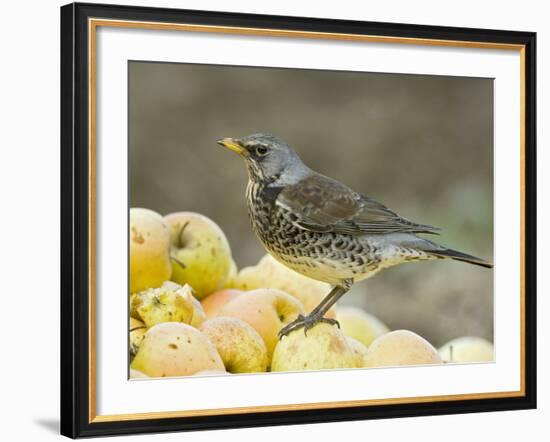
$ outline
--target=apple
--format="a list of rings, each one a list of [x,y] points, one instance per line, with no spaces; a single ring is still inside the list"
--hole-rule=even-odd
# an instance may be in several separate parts
[[[243,268],[237,275],[233,282],[232,287],[242,290],[251,290],[259,288],[277,288],[289,294],[299,300],[302,304],[306,313],[308,313],[320,303],[324,297],[328,295],[331,290],[331,286],[329,284],[312,279],[302,275],[292,270],[279,262],[267,253],[259,262],[256,266]],[[333,307],[327,312],[326,317],[334,318],[335,314],[335,308]]]
[[[162,288],[167,289],[174,291],[182,296],[189,302],[192,304],[193,308],[192,318],[189,324],[196,328],[206,319],[206,314],[203,308],[201,303],[194,297],[195,293],[190,285],[186,284],[182,286],[172,281],[167,281],[163,283]]]
[[[137,370],[130,368],[130,377],[131,379],[140,378],[148,378],[148,376],[141,372]]]
[[[223,288],[229,288],[233,287],[238,273],[238,268],[236,263],[232,258],[229,271],[223,286]]]
[[[406,365],[439,364],[443,362],[436,349],[426,340],[420,336],[408,330],[397,330],[388,333],[377,338],[369,347],[364,363],[365,367],[401,366]]]
[[[130,293],[139,292],[151,288],[159,287],[164,281],[170,279],[172,268],[170,260],[170,231],[168,226],[161,215],[151,210],[140,208],[130,208],[130,228],[129,232],[130,254]]]
[[[452,340],[443,345],[438,351],[440,355],[445,362],[485,362],[494,360],[494,348],[492,343],[487,340],[480,337],[470,336],[464,336]]]
[[[281,339],[275,348],[271,365],[271,371],[287,371],[310,370],[345,368],[359,368],[358,359],[346,337],[337,326],[319,322],[305,333],[303,329],[296,330]]]
[[[205,216],[192,212],[176,212],[164,217],[170,228],[171,235],[172,273],[171,279],[181,285],[190,284],[199,300],[211,293],[222,288],[231,270],[232,257],[230,247],[224,233],[217,224]]]
[[[193,374],[192,376],[214,376],[227,375],[231,374],[226,371],[222,370],[203,370]]]
[[[221,357],[227,371],[231,373],[242,373],[265,372],[268,366],[268,358],[266,346],[262,338],[254,328],[247,323],[240,319],[232,317],[216,317],[205,321],[200,327],[200,331],[206,335],[214,345]]]
[[[182,287],[174,291],[173,287],[168,288],[162,287],[148,290],[133,294],[130,299],[130,313],[132,317],[137,318],[144,322],[145,326],[149,328],[156,324],[163,322],[182,322],[188,324],[192,321],[194,310],[194,306],[190,296],[186,289]]]
[[[224,289],[213,293],[209,295],[201,301],[202,306],[207,317],[210,318],[217,316],[219,312],[223,307],[226,304],[244,292],[240,290],[234,289]]]
[[[130,336],[130,357],[133,358],[138,350],[144,335],[147,329],[144,323],[130,316],[130,324],[129,328]]]
[[[361,342],[349,336],[345,336],[356,358],[357,367],[363,367],[365,363],[368,350],[367,346],[366,346]]]
[[[226,316],[235,317],[241,319],[253,327],[260,335],[263,339],[266,345],[268,353],[268,358],[270,359],[276,344],[279,340],[278,333],[284,326],[294,320],[299,314],[303,314],[303,307],[300,302],[291,296],[280,290],[267,288],[249,291],[236,297],[222,307],[218,314],[221,316]]]
[[[367,347],[378,337],[389,332],[389,328],[381,321],[372,315],[357,307],[349,306],[338,306],[336,312],[336,318],[338,321],[344,334],[361,342]]]
[[[198,328],[207,318],[206,314],[202,305],[195,297],[192,297],[192,301],[194,309],[193,312],[193,316],[190,325],[196,328]]]
[[[131,364],[131,368],[138,370],[148,376],[153,377],[187,376],[203,370],[216,370],[225,371],[225,367],[215,347],[206,336],[193,327],[179,322],[164,322],[153,326],[146,333],[136,355]]]

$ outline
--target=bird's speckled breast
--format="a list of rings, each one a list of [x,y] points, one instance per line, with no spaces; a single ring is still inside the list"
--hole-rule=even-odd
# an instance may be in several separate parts
[[[264,246],[272,256],[294,270],[306,276],[333,284],[338,284],[345,279],[363,280],[371,276],[383,267],[384,251],[377,249],[375,245],[369,244],[368,239],[357,236],[330,233],[322,233],[305,230],[295,225],[296,216],[275,204],[276,189],[268,188],[259,182],[249,181],[246,192],[248,210],[253,229]]]

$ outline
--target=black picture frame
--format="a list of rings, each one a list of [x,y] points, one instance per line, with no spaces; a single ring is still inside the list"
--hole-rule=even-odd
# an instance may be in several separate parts
[[[141,7],[74,3],[61,7],[61,434],[72,438],[124,434],[229,428],[433,415],[536,408],[536,125],[536,33],[525,32],[322,19]],[[88,18],[98,18],[167,23],[179,23],[264,29],[277,29],[326,33],[337,33],[522,45],[524,49],[524,146],[524,276],[523,287],[525,295],[524,372],[524,396],[350,407],[205,416],[95,422],[90,420],[89,370],[90,356],[89,266],[90,246],[88,232],[90,224],[89,201],[90,197],[89,176],[90,159],[88,149],[89,126],[88,41],[89,35]]]

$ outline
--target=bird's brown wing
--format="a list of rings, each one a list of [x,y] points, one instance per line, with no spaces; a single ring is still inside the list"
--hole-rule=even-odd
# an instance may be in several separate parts
[[[285,187],[279,194],[275,202],[282,210],[287,210],[295,225],[305,230],[321,232],[330,232],[354,235],[367,234],[378,234],[402,232],[419,233],[437,233],[437,228],[412,222],[403,218],[383,205],[361,194],[356,192],[339,182],[319,174],[313,174],[292,185]]]

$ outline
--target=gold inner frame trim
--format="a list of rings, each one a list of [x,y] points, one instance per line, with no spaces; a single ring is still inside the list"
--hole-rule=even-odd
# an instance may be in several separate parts
[[[406,398],[374,399],[362,401],[346,401],[293,404],[251,407],[243,407],[216,409],[210,409],[164,412],[154,412],[112,415],[97,416],[90,422],[100,422],[123,421],[166,418],[206,416],[213,416],[223,414],[244,414],[254,412],[270,412],[304,410],[317,410],[329,408],[355,407],[394,404],[402,404],[421,403],[443,401],[453,401],[467,399],[474,395],[442,395],[438,396],[429,396]],[[476,399],[487,399],[513,397],[522,396],[521,391],[513,392],[479,393],[475,395]]]
[[[525,45],[515,44],[385,36],[254,28],[170,23],[147,22],[90,18],[88,22],[89,48],[88,62],[89,110],[89,233],[89,374],[89,423],[185,417],[207,416],[320,409],[450,401],[520,397],[525,395],[525,150],[526,146],[525,141]],[[107,27],[178,31],[278,37],[284,37],[395,44],[411,44],[416,45],[505,50],[518,51],[520,55],[520,159],[521,177],[520,190],[521,198],[520,281],[520,390],[514,391],[459,394],[345,401],[226,408],[104,415],[96,415],[96,329],[95,325],[96,291],[95,277],[96,271],[96,216],[96,42],[97,30],[100,26]]]

